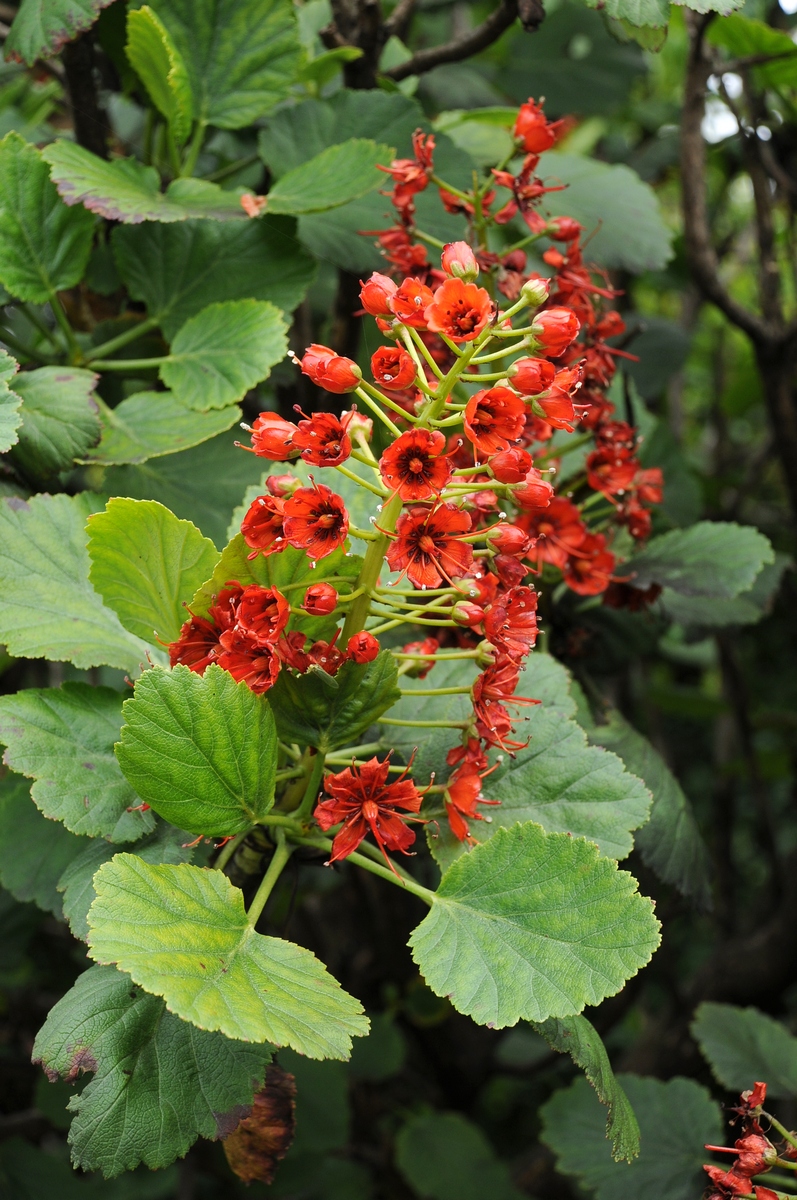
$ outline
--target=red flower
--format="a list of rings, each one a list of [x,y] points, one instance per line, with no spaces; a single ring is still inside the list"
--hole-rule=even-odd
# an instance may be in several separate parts
[[[348,517],[342,498],[323,485],[315,483],[313,487],[298,488],[285,504],[285,519],[284,526],[286,539],[294,547],[306,550],[310,559],[320,559],[344,544],[348,533]]]
[[[494,476],[500,483],[517,484],[523,482],[532,467],[532,458],[528,452],[518,447],[510,447],[509,449],[501,451],[490,458],[489,463]]]
[[[615,565],[615,556],[605,549],[607,539],[601,534],[587,534],[576,550],[571,555],[563,568],[564,580],[571,589],[580,595],[596,595],[606,590],[611,581]]]
[[[281,551],[286,545],[283,526],[285,501],[272,495],[265,495],[256,498],[248,510],[242,522],[241,529],[245,542],[253,551],[249,558],[256,558],[259,552],[266,556]]]
[[[343,826],[334,839],[329,862],[338,861],[355,851],[370,830],[387,861],[387,850],[406,852],[415,840],[415,835],[395,809],[402,809],[411,813],[418,813],[423,798],[412,781],[404,777],[405,773],[388,785],[389,761],[379,762],[375,757],[360,767],[354,766],[336,774],[326,775],[324,787],[331,797],[317,805],[314,815],[320,828],[325,832],[342,821]]]
[[[297,452],[293,445],[293,437],[297,431],[297,426],[273,412],[264,412],[259,415],[252,428],[252,450],[256,455],[275,461],[285,461],[296,456]]]
[[[539,347],[552,357],[559,357],[578,335],[580,324],[574,312],[567,308],[553,307],[535,315],[533,323],[535,339]]]
[[[338,594],[335,588],[326,582],[309,586],[305,594],[302,607],[308,614],[315,616],[327,615],[335,610],[338,600]]]
[[[214,602],[209,611],[209,616],[222,631],[234,628],[237,620],[237,606],[244,589],[238,582],[228,581],[223,590],[214,597]]]
[[[463,241],[459,241],[445,245],[441,258],[441,265],[447,275],[470,282],[474,281],[479,275],[479,266],[473,251],[469,244]]]
[[[406,388],[416,380],[416,365],[411,355],[405,350],[397,346],[385,346],[379,348],[371,358],[371,368],[375,381],[388,389],[398,391]]]
[[[610,449],[605,450],[599,449],[589,454],[586,461],[588,483],[594,490],[610,495],[627,491],[632,486],[638,470],[638,464],[635,459],[626,459],[617,455]]]
[[[542,512],[528,515],[522,514],[519,521],[531,536],[536,538],[535,552],[532,556],[538,565],[542,562],[548,562],[560,568],[564,567],[571,552],[579,547],[587,535],[579,509],[568,500],[562,497],[554,497]]]
[[[304,461],[314,465],[333,467],[345,461],[351,454],[351,441],[347,431],[347,422],[343,422],[332,413],[320,412],[299,422],[297,431],[293,438],[293,445],[301,450],[301,456]]]
[[[546,422],[555,428],[560,428],[572,433],[575,419],[575,411],[572,397],[580,386],[581,380],[580,367],[558,371],[555,376],[553,384],[546,394],[535,398],[533,403],[543,411]]]
[[[308,664],[319,666],[329,675],[334,676],[346,660],[346,654],[339,649],[335,644],[341,630],[337,630],[331,642],[320,640],[314,643],[307,652]]]
[[[425,320],[429,329],[447,336],[454,341],[470,341],[477,337],[493,316],[494,306],[488,292],[473,283],[466,283],[460,278],[452,278],[445,281],[435,292],[425,311]]]
[[[219,665],[230,673],[237,682],[245,682],[252,692],[261,694],[269,690],[275,683],[280,669],[280,661],[271,645],[254,643],[246,634],[229,631],[229,640],[229,648],[221,652],[218,659]]]
[[[531,509],[547,507],[550,503],[554,493],[553,487],[549,481],[543,478],[540,471],[532,467],[527,473],[521,485],[513,490],[513,495],[516,502],[521,508],[527,508]]]
[[[571,217],[559,217],[553,219],[548,226],[548,235],[553,239],[566,242],[572,241],[578,238],[583,230],[583,226]]]
[[[533,358],[524,358],[515,361],[507,373],[512,382],[513,387],[518,391],[526,395],[537,395],[547,390],[553,382],[556,372],[554,365],[545,359]]]
[[[373,661],[378,655],[380,651],[380,645],[378,639],[368,631],[361,631],[350,638],[347,644],[347,654],[356,663],[367,663]]]
[[[452,473],[451,461],[445,456],[446,438],[439,430],[412,429],[400,435],[381,457],[379,465],[382,478],[386,486],[392,491],[397,492],[404,502],[413,502],[425,500],[437,494],[447,485]]]
[[[193,616],[182,626],[178,640],[168,646],[170,664],[173,668],[179,662],[199,674],[203,674],[208,665],[215,660],[219,641],[219,630],[212,622],[204,618]]]
[[[498,661],[479,675],[473,684],[472,695],[477,732],[487,743],[505,747],[518,747],[523,744],[508,740],[512,730],[513,721],[503,704],[510,701],[524,704],[540,702],[521,698],[514,698],[514,692],[518,682],[519,670],[511,661]]]
[[[310,660],[305,650],[307,635],[299,631],[293,631],[280,638],[276,645],[275,650],[282,663],[302,673],[306,672],[310,664]]]
[[[657,467],[642,469],[637,471],[634,481],[638,499],[644,504],[660,504],[663,499],[663,490],[664,482],[662,470]]]
[[[777,1150],[765,1135],[758,1133],[748,1133],[736,1140],[734,1147],[706,1145],[705,1149],[720,1153],[728,1153],[736,1156],[736,1160],[730,1169],[732,1173],[750,1178],[772,1168],[778,1156]]]
[[[498,596],[486,609],[484,623],[485,635],[492,645],[504,656],[515,662],[524,659],[535,646],[538,632],[537,617],[538,596],[532,587],[518,585]]]
[[[234,603],[235,619],[234,627],[225,631],[221,636],[221,643],[224,649],[232,649],[232,635],[243,634],[259,646],[275,642],[287,624],[290,614],[290,605],[284,596],[275,588],[266,588],[253,584],[243,589],[238,600]]]
[[[412,205],[412,197],[427,187],[430,175],[433,169],[433,154],[435,147],[434,135],[425,135],[419,128],[413,135],[413,148],[415,156],[413,159],[397,159],[392,161],[390,167],[379,166],[378,168],[391,176],[395,183],[392,198],[394,205],[400,210]]]
[[[424,313],[427,307],[432,301],[434,297],[432,291],[420,280],[409,276],[402,283],[396,292],[389,300],[390,310],[398,319],[406,325],[420,329],[425,329],[426,325]]]
[[[440,648],[440,644],[436,638],[430,636],[422,640],[406,644],[402,649],[403,654],[416,654],[420,656],[436,654]],[[409,665],[405,672],[409,677],[424,679],[436,664],[435,660],[431,658],[426,659],[419,657],[417,661]]]
[[[649,536],[652,526],[652,520],[650,512],[639,504],[632,496],[624,503],[618,505],[616,516],[617,523],[627,527],[632,537],[636,540],[643,540]]]
[[[362,372],[356,363],[349,359],[338,355],[331,348],[311,343],[301,360],[301,370],[318,386],[329,392],[340,394],[350,392],[358,386],[362,378]]]
[[[365,311],[374,316],[385,316],[390,313],[389,300],[397,290],[397,286],[393,280],[375,271],[365,283],[361,282],[360,300]]]
[[[498,386],[473,394],[464,411],[464,426],[467,437],[482,454],[489,455],[509,448],[509,443],[519,437],[525,425],[525,407],[523,401],[509,388]]]
[[[519,527],[507,522],[502,522],[495,525],[487,534],[487,542],[501,554],[520,557],[526,553],[529,547],[529,539],[527,534]]]
[[[484,816],[477,811],[477,804],[497,805],[501,802],[485,799],[481,793],[483,778],[489,771],[480,772],[466,761],[452,773],[447,783],[444,802],[451,831],[458,840],[472,842],[468,824],[469,819],[484,820]]]
[[[542,110],[531,98],[519,108],[519,110],[514,127],[514,134],[528,153],[539,154],[551,148],[555,143],[563,125],[564,121],[548,122]]]
[[[473,553],[470,545],[457,539],[470,531],[471,519],[468,513],[447,502],[433,510],[416,508],[402,515],[397,523],[396,538],[388,549],[386,557],[391,570],[405,572],[412,583],[419,587],[437,588],[441,581],[464,575],[473,564]]]
[[[502,586],[506,588],[512,588],[521,584],[528,573],[528,567],[519,561],[519,559],[508,554],[498,554],[493,560],[493,566]]]

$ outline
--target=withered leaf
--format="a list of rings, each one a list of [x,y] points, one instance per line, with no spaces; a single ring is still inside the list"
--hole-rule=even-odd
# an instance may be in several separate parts
[[[273,1181],[278,1164],[285,1156],[292,1143],[295,1132],[295,1103],[296,1089],[294,1076],[277,1065],[272,1063],[268,1068],[264,1087],[255,1095],[251,1112],[223,1142],[226,1157],[233,1172],[244,1182],[260,1181],[268,1184]]]

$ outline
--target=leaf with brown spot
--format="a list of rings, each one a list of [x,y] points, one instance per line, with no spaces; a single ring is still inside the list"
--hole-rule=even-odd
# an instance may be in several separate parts
[[[273,1063],[267,1070],[265,1086],[254,1098],[251,1114],[245,1117],[234,1132],[224,1139],[223,1144],[228,1163],[235,1174],[246,1183],[257,1181],[269,1184],[273,1181],[278,1164],[285,1156],[293,1141],[295,1130],[295,1103],[296,1089],[294,1076]]]

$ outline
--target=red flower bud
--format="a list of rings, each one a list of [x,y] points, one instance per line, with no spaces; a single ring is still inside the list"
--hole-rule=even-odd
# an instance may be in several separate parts
[[[520,107],[515,123],[514,130],[515,137],[521,142],[524,150],[530,154],[540,154],[549,149],[554,145],[562,125],[562,121],[548,122],[541,108],[530,98],[526,103]]]
[[[335,588],[327,583],[320,583],[310,586],[306,591],[302,607],[308,614],[316,616],[327,615],[336,609],[338,598],[338,594]]]
[[[487,535],[488,542],[501,554],[513,556],[522,556],[528,548],[528,535],[521,529],[507,522],[497,524]]]
[[[335,354],[330,348],[316,344],[310,344],[301,361],[301,370],[318,386],[329,392],[339,394],[352,391],[358,386],[362,377],[362,372],[356,363],[349,359]]]
[[[351,659],[358,663],[367,663],[373,661],[379,653],[380,645],[377,638],[373,635],[365,631],[361,631],[350,638],[347,644],[347,652]]]
[[[264,412],[259,415],[252,428],[252,448],[256,455],[276,461],[286,461],[297,456],[298,449],[294,448],[292,440],[297,431],[297,426],[273,412]]]
[[[467,601],[459,601],[453,607],[451,611],[451,618],[458,624],[469,627],[473,627],[481,623],[484,617],[484,609],[478,605]]]
[[[478,278],[479,268],[476,258],[470,246],[464,240],[445,245],[441,258],[441,263],[445,274],[471,282]]]
[[[579,331],[580,323],[575,313],[570,308],[554,307],[537,314],[533,321],[534,336],[539,347],[552,357],[558,357],[575,339]]]
[[[411,355],[405,350],[397,346],[379,348],[373,355],[371,359],[371,367],[375,381],[390,390],[397,391],[403,390],[415,381],[416,375],[416,365]]]
[[[268,476],[265,482],[265,486],[268,492],[273,496],[279,498],[284,498],[292,494],[299,485],[300,482],[297,477],[289,473],[282,475],[274,475]]]
[[[365,283],[361,282],[360,300],[366,312],[374,316],[385,316],[390,314],[389,300],[397,292],[397,286],[392,279],[375,271]]]
[[[545,359],[535,358],[524,358],[516,361],[509,369],[507,374],[516,390],[526,395],[537,395],[548,389],[553,382],[556,372],[554,365]]]
[[[496,479],[500,482],[510,484],[515,484],[523,482],[532,466],[532,457],[527,451],[517,447],[511,447],[508,449],[500,452],[489,458],[489,464]]]
[[[553,486],[546,480],[536,468],[530,468],[523,483],[513,491],[514,500],[520,507],[529,509],[544,508],[549,505],[553,495]]]
[[[549,223],[547,231],[549,236],[556,240],[568,242],[574,240],[579,237],[583,227],[575,220],[569,217],[556,217]]]

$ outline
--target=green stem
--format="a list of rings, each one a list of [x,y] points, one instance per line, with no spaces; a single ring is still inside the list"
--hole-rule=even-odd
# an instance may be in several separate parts
[[[158,317],[151,317],[134,324],[131,328],[88,351],[83,358],[88,363],[100,358],[104,355],[108,355],[136,340],[144,334],[157,327],[159,323]]]
[[[295,819],[300,822],[306,821],[311,814],[315,802],[317,798],[324,770],[324,755],[316,751],[312,762],[303,799],[295,813]]]
[[[395,437],[400,436],[400,430],[380,407],[367,394],[362,387],[356,389],[358,395],[372,412],[382,421]]]
[[[414,236],[424,242],[442,251],[445,247],[445,243],[416,227],[414,230]]]
[[[16,338],[16,337],[4,328],[0,328],[0,341],[6,345],[18,355],[22,355],[25,358],[43,365],[52,365],[53,359],[27,346]]]
[[[459,687],[454,686],[428,689],[400,689],[400,695],[408,697],[423,698],[448,695],[470,694],[472,688],[468,687]]]
[[[435,900],[435,893],[424,887],[405,875],[396,873],[388,867],[371,860],[362,854],[355,852],[348,855],[347,859],[356,865],[387,880],[395,885],[403,887],[425,901],[431,907]],[[298,844],[331,851],[333,842],[329,839],[320,837],[297,837],[292,840]]]
[[[58,352],[60,353],[62,349],[53,331],[31,305],[24,303],[20,303],[19,308],[24,314],[31,324],[35,326]]]
[[[56,320],[64,335],[70,355],[70,360],[74,363],[82,361],[82,352],[57,293],[53,292],[50,297],[50,305]]]
[[[167,127],[166,141],[167,139],[167,150],[172,173],[175,178],[179,177],[181,169],[180,160],[176,142],[171,124]]]
[[[417,330],[408,327],[401,330],[406,345],[408,345],[408,350],[412,350],[410,343],[414,344],[423,356],[430,368],[439,380],[444,379],[444,374],[434,359]]]
[[[402,500],[397,493],[385,506],[381,515],[381,527],[385,532],[380,533],[368,546],[357,585],[363,592],[351,606],[343,626],[341,643],[346,644],[349,638],[364,628],[369,612],[371,601],[371,593],[377,582],[383,566],[384,556],[402,508]]]
[[[186,154],[180,174],[182,177],[191,176],[194,172],[201,149],[207,125],[206,120],[199,120],[196,124],[193,135]]]
[[[133,371],[141,369],[149,369],[161,366],[171,361],[171,356],[164,356],[141,359],[119,360],[92,360],[92,365],[96,370],[115,371]]]
[[[415,419],[408,413],[401,406],[382,394],[382,392],[367,381],[363,380],[357,390],[358,395],[361,395],[361,389],[365,389],[378,404],[385,406],[403,418],[411,421]]]
[[[797,1136],[792,1132],[786,1129],[774,1116],[762,1110],[762,1114],[769,1120],[772,1125],[791,1146],[797,1148]]]
[[[385,499],[389,494],[386,489],[382,488],[363,479],[355,473],[338,463],[335,467],[337,471],[359,486],[371,492],[382,499]]]
[[[213,172],[202,178],[209,182],[219,182],[233,175],[260,160],[260,155],[255,152]]]
[[[253,928],[256,924],[274,887],[278,880],[293,851],[293,846],[288,846],[286,842],[286,836],[282,829],[277,829],[277,842],[275,850],[268,868],[247,913],[248,924]]]
[[[251,830],[247,829],[240,833],[222,847],[213,865],[214,869],[223,870],[250,831]]]
[[[420,728],[440,728],[463,729],[470,727],[470,721],[461,722],[445,721],[446,720],[436,721],[404,720],[382,717],[379,723],[401,727]]]

